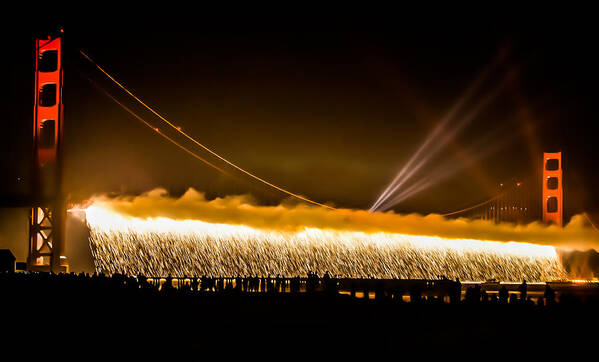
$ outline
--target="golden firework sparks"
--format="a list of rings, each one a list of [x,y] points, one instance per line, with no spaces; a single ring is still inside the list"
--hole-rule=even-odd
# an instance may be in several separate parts
[[[419,278],[434,279],[441,276],[469,281],[480,281],[493,278],[504,281],[548,281],[568,278],[554,247],[520,242],[508,242],[423,236],[386,232],[359,232],[306,227],[301,230],[278,230],[192,220],[179,220],[161,217],[143,218],[120,214],[99,204],[86,208],[86,216],[91,235],[90,242],[97,271],[107,273],[123,273],[131,275],[174,276],[206,275],[231,277],[238,275],[278,275],[288,276],[305,275],[308,270],[321,274],[325,272],[351,278]]]

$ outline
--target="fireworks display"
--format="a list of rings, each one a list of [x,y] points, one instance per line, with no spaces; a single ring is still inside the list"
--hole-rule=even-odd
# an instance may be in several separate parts
[[[435,279],[442,276],[452,279],[457,277],[466,281],[481,281],[493,278],[503,281],[548,281],[568,278],[554,247],[520,242],[504,242],[411,235],[398,233],[345,231],[306,227],[301,230],[278,230],[194,220],[180,220],[162,217],[144,218],[121,214],[100,205],[92,205],[85,211],[90,232],[90,243],[97,272],[157,276],[181,276],[204,275],[229,277],[239,275],[268,275],[297,276],[312,271],[321,275],[326,272],[343,277],[408,278],[422,278]]]

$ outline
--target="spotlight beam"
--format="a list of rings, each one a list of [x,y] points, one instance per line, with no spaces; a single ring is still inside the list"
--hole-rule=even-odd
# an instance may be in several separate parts
[[[426,150],[430,143],[434,141],[439,134],[443,132],[446,126],[455,116],[460,110],[472,97],[474,93],[488,77],[490,73],[496,69],[509,55],[510,51],[509,47],[502,47],[497,53],[493,60],[483,69],[475,79],[462,94],[439,123],[427,137],[422,144],[403,167],[396,176],[381,194],[370,208],[370,212],[375,212],[380,204],[384,202],[397,188],[395,188],[396,184],[402,179],[413,163],[417,161],[421,154]]]
[[[399,194],[395,196],[392,200],[388,200],[379,206],[379,211],[385,211],[405,200],[441,182],[446,180],[460,171],[474,164],[496,152],[511,143],[518,137],[515,133],[503,138],[495,137],[498,134],[495,132],[491,132],[475,145],[470,147],[464,154],[468,157],[464,157],[465,161],[461,162],[457,167],[445,164],[439,167],[430,173],[432,176],[423,181],[419,181],[409,187]],[[495,143],[491,142],[491,139],[496,139]]]
[[[456,126],[449,130],[438,143],[434,144],[433,148],[429,150],[427,154],[420,159],[414,168],[412,165],[426,148],[426,146],[434,140],[438,129],[444,129],[447,123],[453,116],[453,112],[450,112],[451,118],[445,117],[441,123],[441,127],[436,127],[434,132],[429,135],[423,144],[406,165],[402,169],[398,175],[381,196],[370,209],[371,213],[379,210],[381,205],[392,195],[419,170],[435,156],[438,152],[444,148],[446,144],[453,140],[460,130],[480,113],[505,87],[517,74],[518,68],[514,67],[506,73],[506,74],[496,87],[490,92],[464,117],[458,122]],[[462,102],[458,102],[459,106],[457,109],[461,108]],[[474,90],[479,87],[477,83],[477,87],[468,88]],[[452,110],[457,108],[455,106]]]
[[[487,78],[489,73],[496,67],[501,59],[501,57],[498,57],[479,74],[458,99],[458,101],[451,107],[447,113],[427,137],[421,145],[404,166],[371,207],[370,211],[375,211],[378,205],[381,203],[392,193],[391,190],[395,184],[399,181],[411,166],[427,148],[431,142],[437,138],[444,130],[447,125],[471,98],[475,91],[479,88],[483,81]]]
[[[390,186],[386,195],[371,207],[370,211],[378,211],[383,203],[403,185],[409,180],[450,142],[454,139],[457,134],[469,123],[480,114],[481,110],[485,108],[497,95],[503,86],[500,85],[487,95],[464,117],[460,119],[456,125],[441,136],[440,141],[435,144],[431,147],[427,149],[427,153],[421,157],[420,155],[427,147],[421,147],[418,151],[402,169],[402,170]],[[428,146],[435,138],[429,137],[422,146]],[[415,162],[418,162],[414,165],[411,165]]]
[[[452,107],[449,111],[428,136],[421,145],[404,166],[371,207],[370,211],[375,211],[378,205],[384,201],[392,192],[391,190],[396,183],[400,180],[411,166],[421,155],[427,148],[432,141],[438,137],[455,115],[470,98],[474,90],[478,88],[479,80],[483,78],[480,75],[476,80]]]

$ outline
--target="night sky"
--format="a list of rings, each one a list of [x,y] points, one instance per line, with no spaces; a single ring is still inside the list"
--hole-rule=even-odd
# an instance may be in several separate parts
[[[156,127],[165,128],[158,120],[110,82],[77,53],[81,49],[159,112],[212,149],[265,179],[320,202],[332,202],[335,206],[367,209],[436,124],[473,81],[497,57],[504,56],[475,93],[464,113],[500,84],[504,84],[499,93],[430,164],[414,179],[427,178],[435,167],[459,167],[461,149],[473,157],[485,149],[475,144],[482,139],[491,146],[502,139],[511,140],[502,149],[463,169],[450,178],[394,207],[397,212],[447,212],[479,202],[495,194],[499,183],[525,179],[540,184],[537,175],[543,151],[564,151],[565,216],[583,211],[599,212],[599,172],[596,168],[596,90],[597,80],[596,29],[590,22],[519,19],[478,17],[476,21],[399,21],[376,27],[349,24],[314,26],[301,22],[267,24],[218,22],[177,24],[150,22],[132,24],[128,21],[65,21],[35,25],[24,23],[13,30],[9,56],[9,116],[0,135],[2,151],[0,194],[4,199],[28,194],[34,76],[34,38],[65,27],[65,188],[73,202],[106,192],[137,194],[161,186],[177,196],[189,187],[206,192],[209,197],[249,193],[265,204],[276,204],[287,196],[231,171],[236,177],[223,176],[154,134],[90,84],[87,76]],[[214,162],[204,151],[193,149]]]

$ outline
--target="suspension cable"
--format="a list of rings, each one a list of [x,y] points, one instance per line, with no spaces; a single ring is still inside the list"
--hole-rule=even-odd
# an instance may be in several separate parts
[[[138,120],[144,124],[144,125],[158,133],[161,136],[195,158],[203,162],[209,166],[226,175],[230,175],[227,172],[203,158],[171,138],[142,118],[138,115],[132,110],[123,104],[88,77],[84,76],[97,90],[101,92]]]
[[[443,216],[449,216],[465,212],[476,208],[484,205],[495,200],[500,197],[506,194],[508,192],[507,191],[499,194],[487,200],[475,205],[459,210],[443,214],[440,215]]]
[[[333,210],[335,208],[331,206],[317,202],[297,194],[271,183],[244,169],[223,157],[211,149],[201,143],[173,124],[136,96],[101,67],[84,52],[81,49],[80,52],[86,59],[100,70],[104,74],[118,86],[160,119],[191,141],[222,161],[241,172],[277,190],[303,201],[329,209]]]

